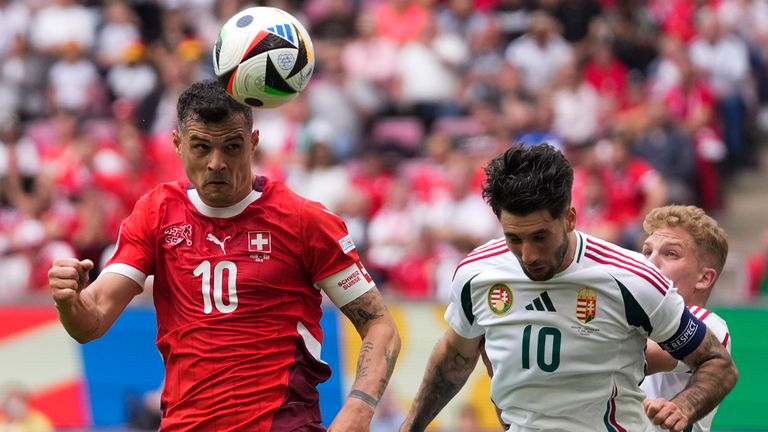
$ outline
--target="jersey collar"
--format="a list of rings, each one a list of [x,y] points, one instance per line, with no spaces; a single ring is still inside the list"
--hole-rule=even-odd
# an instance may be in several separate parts
[[[195,188],[191,188],[187,190],[187,195],[194,207],[202,214],[209,217],[222,218],[230,218],[238,215],[244,211],[249,205],[261,197],[263,192],[259,191],[253,190],[241,201],[229,207],[212,207],[207,205],[203,202]]]

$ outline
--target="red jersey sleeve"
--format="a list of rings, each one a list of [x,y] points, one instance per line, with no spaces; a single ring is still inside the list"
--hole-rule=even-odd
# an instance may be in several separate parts
[[[305,263],[314,283],[334,274],[358,262],[359,256],[344,221],[338,216],[325,209],[321,204],[314,202],[308,202],[302,210],[302,218],[301,235],[305,239],[303,252]]]
[[[138,200],[131,214],[121,224],[115,251],[104,270],[123,274],[143,285],[143,280],[148,275],[153,273],[154,269],[156,242],[153,232],[159,220],[158,213],[159,204],[155,198],[158,193],[149,193]],[[171,239],[184,241],[184,232],[165,236]],[[141,275],[134,273],[131,269],[138,271]],[[136,278],[143,278],[141,281]]]

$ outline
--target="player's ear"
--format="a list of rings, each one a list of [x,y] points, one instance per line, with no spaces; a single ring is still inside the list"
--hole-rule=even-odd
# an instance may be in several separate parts
[[[172,139],[175,150],[175,152],[179,155],[181,155],[181,138],[178,130],[174,129],[172,132]]]
[[[576,209],[572,206],[567,210],[566,219],[566,223],[567,231],[569,232],[574,230],[575,229],[576,221]]]
[[[717,271],[710,267],[704,267],[699,275],[695,285],[695,289],[701,289],[705,290],[711,288],[714,284],[717,278]]]
[[[254,129],[252,132],[251,136],[252,152],[258,146],[259,140],[259,129]]]

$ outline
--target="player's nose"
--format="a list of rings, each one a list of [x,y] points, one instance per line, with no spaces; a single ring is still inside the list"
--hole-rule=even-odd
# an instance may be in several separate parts
[[[226,167],[226,163],[224,155],[222,151],[218,149],[214,149],[211,153],[209,157],[207,166],[209,171],[220,171]]]
[[[536,263],[539,257],[539,254],[537,249],[534,245],[529,242],[523,241],[521,249],[521,256],[520,258],[524,265],[531,265]]]

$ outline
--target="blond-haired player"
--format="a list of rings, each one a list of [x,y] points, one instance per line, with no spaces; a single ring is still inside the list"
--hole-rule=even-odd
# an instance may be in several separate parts
[[[725,321],[714,313],[704,308],[709,298],[714,285],[723,269],[728,251],[728,244],[726,234],[716,221],[699,208],[694,206],[671,205],[654,209],[645,216],[643,227],[649,235],[643,245],[642,252],[667,277],[673,281],[689,310],[711,330],[729,352],[731,347],[731,339]],[[690,368],[665,352],[654,342],[649,340],[646,353],[648,360],[648,375],[641,385],[647,396],[645,403],[646,411],[656,410],[660,399],[669,400],[682,391],[691,376]],[[685,431],[702,432],[709,431],[717,408],[688,427]]]

